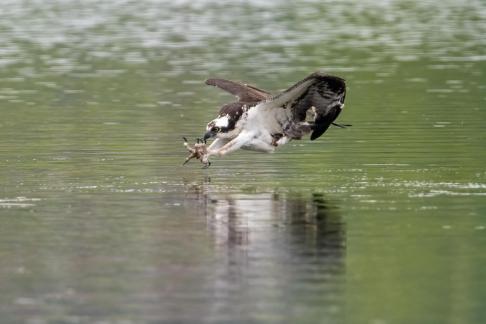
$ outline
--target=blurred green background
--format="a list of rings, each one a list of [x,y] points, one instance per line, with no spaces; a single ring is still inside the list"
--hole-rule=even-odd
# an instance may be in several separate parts
[[[3,1],[0,13],[0,323],[371,323],[483,323],[486,319],[486,128],[486,5],[485,1],[309,1],[211,1],[127,1],[37,1]],[[181,167],[186,154],[181,137],[200,138],[207,122],[214,118],[220,105],[234,98],[203,83],[206,78],[219,77],[244,81],[274,92],[279,92],[318,69],[347,79],[346,108],[337,121],[354,125],[348,129],[331,128],[319,141],[293,141],[272,155],[242,151],[214,161],[210,169],[202,170],[197,162]]]

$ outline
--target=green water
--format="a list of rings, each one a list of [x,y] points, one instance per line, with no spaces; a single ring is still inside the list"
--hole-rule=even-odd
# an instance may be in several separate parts
[[[264,1],[226,2],[206,0],[186,1],[4,1],[0,13],[0,321],[6,323],[409,323],[483,323],[486,319],[486,4],[482,1],[298,1]],[[348,129],[331,128],[319,141],[294,141],[272,155],[242,151],[214,161],[210,169],[202,171],[196,162],[180,166],[186,155],[180,137],[199,138],[221,104],[233,98],[203,83],[208,76],[243,80],[276,93],[318,69],[343,77],[348,83],[346,106],[338,121],[354,125]]]

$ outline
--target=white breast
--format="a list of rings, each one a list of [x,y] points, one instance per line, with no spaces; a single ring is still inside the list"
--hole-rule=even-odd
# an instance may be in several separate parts
[[[248,120],[247,124],[261,132],[265,132],[269,134],[283,133],[283,128],[291,119],[291,113],[290,109],[277,108],[269,109],[268,110],[268,106],[262,109],[262,103],[248,110]]]

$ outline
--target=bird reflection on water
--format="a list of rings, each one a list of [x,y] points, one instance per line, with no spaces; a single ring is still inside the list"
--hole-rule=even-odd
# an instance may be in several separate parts
[[[346,245],[345,226],[336,203],[326,198],[323,194],[235,193],[211,192],[211,186],[205,183],[192,192],[204,207],[201,211],[207,218],[208,230],[213,238],[216,258],[211,279],[205,282],[204,291],[211,291],[212,298],[208,310],[208,318],[225,320],[234,319],[244,321],[262,320],[269,317],[276,322],[287,322],[309,312],[321,319],[338,320],[342,314],[341,295],[342,297]]]

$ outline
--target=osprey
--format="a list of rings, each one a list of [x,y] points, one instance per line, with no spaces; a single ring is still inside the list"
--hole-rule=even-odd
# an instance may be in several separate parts
[[[343,127],[333,123],[343,109],[346,91],[345,81],[338,77],[319,72],[315,72],[281,93],[274,96],[266,91],[250,85],[222,79],[206,79],[206,84],[218,87],[236,96],[238,101],[223,105],[220,109],[218,116],[207,124],[204,140],[215,138],[201,159],[205,166],[209,165],[209,157],[213,155],[223,156],[240,148],[263,152],[272,152],[278,147],[287,143],[291,140],[300,139],[305,135],[310,133],[310,140],[318,139],[332,124]]]

